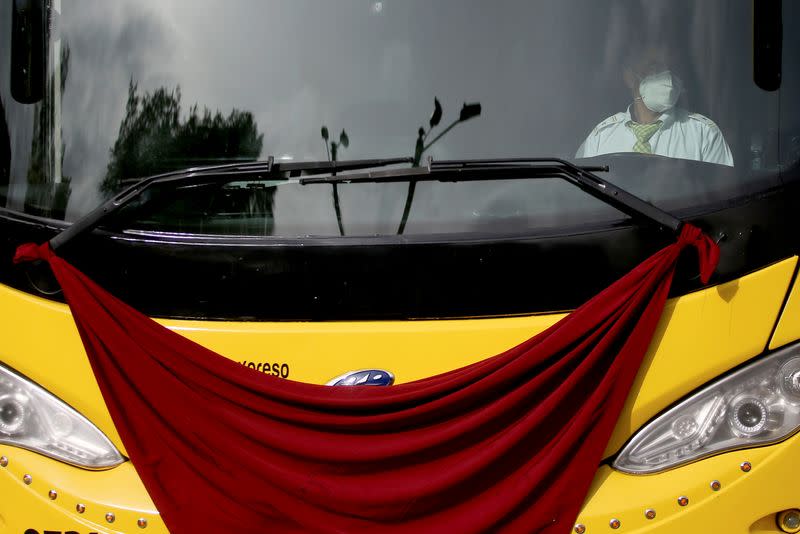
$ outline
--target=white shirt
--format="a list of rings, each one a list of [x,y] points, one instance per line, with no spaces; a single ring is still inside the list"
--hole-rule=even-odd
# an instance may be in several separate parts
[[[718,126],[710,119],[698,113],[691,113],[679,108],[673,108],[658,116],[663,123],[649,141],[653,154],[674,158],[687,159],[716,163],[730,166],[734,165],[732,154]],[[633,147],[636,142],[636,137],[626,123],[632,119],[629,108],[624,112],[617,113],[600,122],[592,131],[576,152],[576,158],[580,158],[620,152],[633,152]]]

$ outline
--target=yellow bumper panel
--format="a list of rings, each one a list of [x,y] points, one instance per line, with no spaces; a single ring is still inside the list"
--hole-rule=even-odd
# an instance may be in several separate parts
[[[659,474],[638,476],[621,473],[603,465],[599,470],[577,522],[586,526],[586,534],[613,532],[609,523],[616,518],[621,523],[617,532],[677,533],[692,534],[696,533],[761,534],[782,532],[775,523],[775,514],[786,509],[800,508],[800,489],[797,478],[800,468],[800,434],[774,446],[732,452],[716,456]],[[649,520],[645,513],[652,509],[656,516]],[[751,471],[745,472],[741,467],[747,461]],[[715,480],[719,483],[719,490],[713,489]]]
[[[0,534],[48,534],[73,532],[78,534],[132,532],[164,533],[168,532],[131,463],[127,462],[111,470],[93,472],[72,467],[26,450],[0,445],[0,456],[7,458],[7,465],[0,468]],[[137,524],[143,519],[143,528]]]

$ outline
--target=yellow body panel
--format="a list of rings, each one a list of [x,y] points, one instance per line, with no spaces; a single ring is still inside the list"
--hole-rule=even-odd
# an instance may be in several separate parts
[[[800,285],[796,279],[790,293],[783,310],[772,338],[769,345],[769,349],[775,349],[795,340],[800,339]]]
[[[630,475],[602,466],[595,477],[589,496],[577,520],[586,526],[586,533],[610,532],[609,523],[613,518],[621,522],[620,532],[760,534],[781,532],[775,524],[775,514],[788,508],[800,508],[800,493],[796,476],[800,469],[800,435],[796,435],[781,444],[726,453],[655,475]],[[645,510],[649,508],[656,510],[656,516],[652,521],[645,518]],[[752,469],[746,474],[739,466],[744,462],[750,462]],[[710,486],[715,479],[721,483],[721,488],[715,492]],[[683,496],[688,497],[688,505],[680,506],[677,499]]]
[[[671,403],[735,366],[759,354],[765,349],[777,318],[798,259],[792,258],[733,281],[700,291],[669,301],[627,400],[606,451],[607,455],[615,453],[635,431]]]
[[[137,522],[141,517],[147,521],[146,533],[164,533],[168,532],[131,463],[127,462],[111,470],[96,472],[70,467],[32,452],[0,444],[0,454],[9,459],[8,465],[0,470],[0,533],[22,534],[31,528],[42,534],[46,531],[66,532],[72,530],[80,534],[128,532],[140,531]],[[31,474],[32,482],[27,486],[23,481],[24,474]],[[108,523],[105,517],[107,513],[114,513],[114,523]],[[78,504],[85,505],[85,511],[81,515],[75,511]],[[56,499],[51,500],[48,493],[53,488],[57,493]]]
[[[231,323],[232,322],[164,321],[164,325],[236,361],[267,365],[268,373],[288,367],[288,379],[322,384],[348,370],[382,368],[393,372],[401,383],[452,369],[501,352],[552,325],[562,315],[408,322]],[[613,454],[632,433],[669,404],[721,373],[764,351],[788,288],[797,258],[788,259],[721,286],[706,289],[670,301],[607,450]],[[132,526],[139,516],[149,518],[148,532],[164,529],[130,462],[109,471],[87,472],[26,451],[0,445],[0,455],[6,454],[11,460],[7,468],[0,468],[0,533],[23,532],[27,529],[87,532],[139,531]],[[0,361],[26,375],[60,397],[90,419],[125,452],[110,419],[67,307],[0,285]],[[624,525],[636,525],[633,495],[659,495],[642,482],[658,480],[665,499],[674,492],[688,491],[687,480],[707,468],[726,478],[722,492],[703,498],[697,489],[694,499],[706,499],[709,507],[691,506],[681,511],[687,518],[693,510],[712,509],[711,503],[721,495],[732,495],[736,478],[720,464],[729,453],[659,475],[635,477],[600,468],[582,516],[593,523],[609,520],[615,495],[626,495]],[[797,468],[797,439],[746,453],[760,462],[768,455],[779,468],[784,460]],[[743,492],[754,492],[768,505],[789,502],[783,496],[786,490],[771,483],[739,483]],[[86,501],[87,513],[80,517],[73,511],[76,500]],[[743,504],[734,497],[714,506],[739,507]],[[118,514],[114,524],[106,524],[103,517],[107,510]],[[34,476],[34,483],[27,487],[20,481],[25,472]],[[54,502],[46,498],[51,487],[60,493]],[[643,526],[668,525],[660,519]],[[45,524],[52,519],[61,526]]]

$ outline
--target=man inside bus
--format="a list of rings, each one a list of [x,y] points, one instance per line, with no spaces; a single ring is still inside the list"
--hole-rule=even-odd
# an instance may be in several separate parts
[[[596,126],[577,150],[576,157],[581,158],[620,152],[634,152],[701,161],[733,166],[733,157],[720,129],[712,120],[698,113],[692,113],[676,105],[683,89],[683,83],[671,69],[667,50],[662,47],[642,47],[640,52],[633,52],[623,69],[623,80],[630,92],[633,100],[626,110],[608,117]]]

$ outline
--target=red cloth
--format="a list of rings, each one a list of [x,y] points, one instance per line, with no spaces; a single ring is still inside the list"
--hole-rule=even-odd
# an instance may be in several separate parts
[[[677,242],[659,251],[610,287],[542,333],[501,354],[466,367],[420,381],[389,387],[327,387],[295,382],[266,375],[218,355],[166,329],[109,294],[45,246],[22,245],[14,261],[48,260],[64,291],[103,395],[132,462],[172,533],[356,532],[440,533],[445,532],[567,532],[575,520],[663,308],[680,251],[688,245],[697,247],[703,281],[707,281],[718,260],[718,247],[695,227],[685,225]]]

